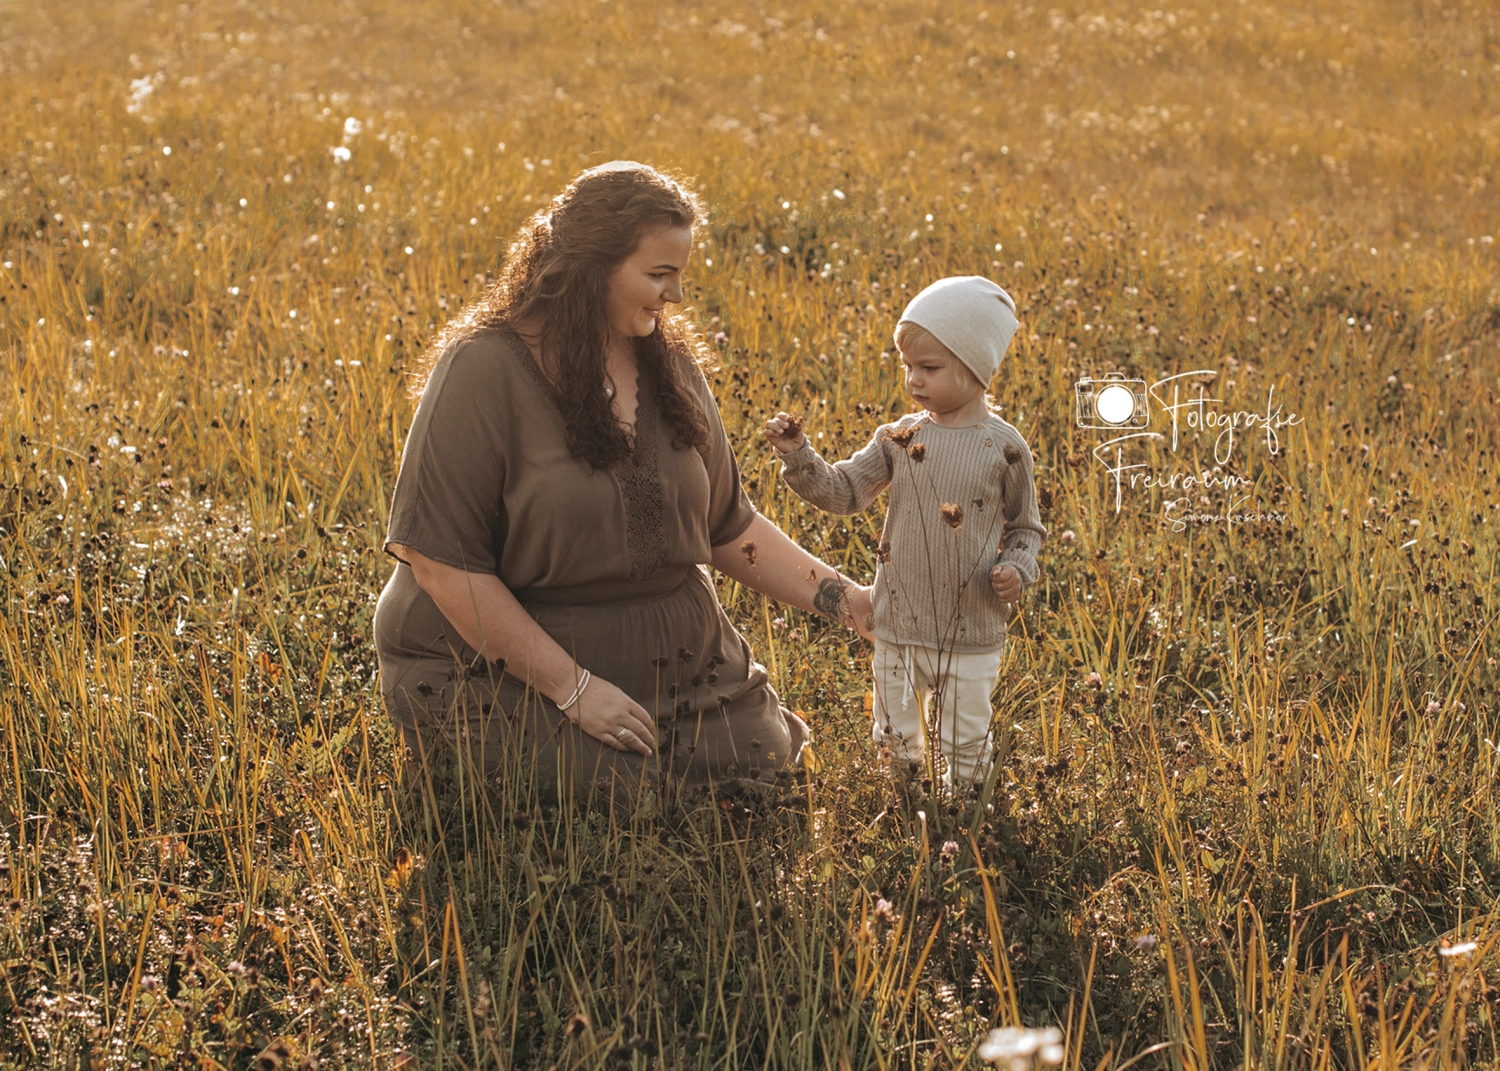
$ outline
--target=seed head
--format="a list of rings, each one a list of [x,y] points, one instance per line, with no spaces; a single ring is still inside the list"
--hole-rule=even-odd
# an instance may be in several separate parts
[[[741,543],[740,548],[742,554],[750,565],[755,566],[757,561],[757,544],[752,540],[746,540]]]
[[[945,522],[952,528],[956,530],[961,528],[964,516],[962,507],[953,503],[941,503],[940,512]]]
[[[913,424],[905,428],[886,432],[885,437],[891,442],[903,450],[908,448],[919,430],[919,425]]]
[[[927,453],[927,445],[924,443],[916,443],[910,448],[909,455],[914,463],[920,463],[924,461]]]

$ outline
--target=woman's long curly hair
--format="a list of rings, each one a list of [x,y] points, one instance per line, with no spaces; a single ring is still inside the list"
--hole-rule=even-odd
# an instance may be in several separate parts
[[[705,219],[701,202],[682,181],[641,163],[618,161],[583,171],[545,209],[532,216],[518,232],[496,277],[485,293],[445,326],[422,354],[413,378],[414,393],[420,395],[439,356],[451,346],[482,331],[524,324],[539,326],[542,364],[560,410],[567,415],[565,431],[569,453],[600,470],[631,457],[632,446],[605,393],[609,328],[607,314],[608,279],[613,270],[636,250],[643,235],[658,227],[694,227]],[[651,336],[634,339],[643,391],[654,384],[659,408],[674,429],[674,445],[703,448],[708,440],[708,421],[693,396],[689,379],[708,354],[690,319],[668,304]]]

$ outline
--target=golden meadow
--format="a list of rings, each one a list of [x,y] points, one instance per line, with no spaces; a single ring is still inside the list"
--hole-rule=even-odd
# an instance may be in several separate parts
[[[339,2],[205,3],[0,4],[0,1061],[4,1066],[890,1068],[977,1067],[976,1045],[995,1024],[1059,1025],[1076,1068],[1443,1067],[1496,1062],[1497,705],[1497,158],[1500,21],[1493,6],[1371,0],[1142,6],[863,3]],[[443,775],[401,785],[376,686],[369,622],[389,565],[378,546],[411,404],[402,373],[439,324],[480,291],[514,228],[583,165],[638,157],[691,176],[713,210],[692,265],[689,303],[718,359],[717,393],[753,498],[812,551],[868,577],[881,516],[825,517],[782,489],[757,426],[780,407],[804,414],[825,455],[850,453],[903,405],[889,334],[906,297],[941,274],[983,272],[1016,294],[1025,325],[996,382],[997,403],[1031,442],[1051,540],[1017,620],[996,701],[1003,762],[981,796],[948,803],[892,790],[867,735],[867,649],[825,623],[726,585],[725,605],[816,735],[811,783],[611,815],[539,806],[523,789]],[[1119,491],[1074,411],[1075,380],[1110,372],[1206,389],[1219,415],[1283,408],[1278,452],[1245,431],[1215,457],[1216,427],[1126,446]],[[1192,490],[1127,478],[1208,473]]]

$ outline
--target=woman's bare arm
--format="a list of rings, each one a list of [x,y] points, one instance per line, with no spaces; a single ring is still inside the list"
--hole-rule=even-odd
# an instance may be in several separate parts
[[[411,548],[392,544],[391,550],[409,563],[416,580],[468,646],[490,660],[504,660],[508,674],[525,681],[555,703],[566,701],[573,693],[584,669],[538,625],[497,575],[471,573],[430,559]],[[594,677],[577,703],[566,714],[592,735],[616,747],[650,754],[656,737],[652,716],[611,683]],[[625,742],[619,738],[621,728],[632,731]]]
[[[733,579],[780,602],[827,616],[855,628],[865,638],[872,638],[866,616],[872,612],[869,589],[856,584],[800,547],[767,517],[758,514],[738,540],[713,549],[711,562],[714,567]]]

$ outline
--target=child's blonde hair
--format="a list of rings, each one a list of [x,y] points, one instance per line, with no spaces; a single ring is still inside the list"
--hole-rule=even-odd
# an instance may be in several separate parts
[[[898,350],[904,352],[912,345],[917,344],[926,339],[930,339],[952,358],[965,375],[977,382],[977,378],[963,361],[929,331],[913,321],[902,320],[898,323],[893,334],[893,339]],[[990,392],[986,389],[984,396],[987,408],[998,412],[999,408]]]
[[[897,348],[904,353],[908,348],[925,340],[931,340],[946,354],[956,362],[957,369],[961,370],[962,374],[977,382],[977,378],[963,361],[929,331],[913,321],[903,320],[898,323],[893,334],[893,339]]]

